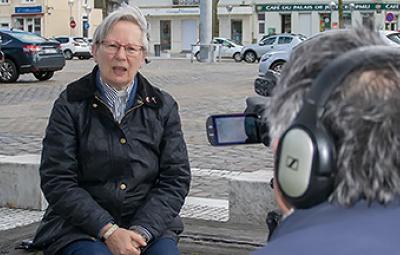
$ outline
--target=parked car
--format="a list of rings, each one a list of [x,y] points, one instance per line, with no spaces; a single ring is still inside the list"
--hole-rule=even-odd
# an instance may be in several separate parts
[[[1,46],[2,42],[1,35],[0,36],[0,64],[4,62],[5,58],[5,56],[3,52],[1,50]]]
[[[269,73],[280,74],[282,68],[289,58],[291,50],[287,51],[279,51],[267,53],[262,56],[260,61],[259,68],[259,73],[254,83],[255,87],[265,87],[269,89],[269,93],[271,92],[273,88],[268,84],[267,84],[270,79],[269,78],[267,74]]]
[[[268,70],[272,70],[276,72],[280,73],[281,70],[283,66],[287,61],[289,57],[291,50],[287,50],[289,51],[278,51],[267,53],[262,56],[260,60],[259,69],[259,73],[263,73],[265,74]]]
[[[294,47],[301,42],[307,39],[304,35],[298,34],[292,34],[286,33],[288,34],[272,35],[268,36],[259,41],[259,43],[255,44],[248,45],[243,47],[240,54],[242,59],[249,63],[253,63],[258,60],[266,53],[274,51],[285,51]]]
[[[60,42],[62,51],[63,51],[65,58],[65,59],[69,60],[73,58],[73,57],[77,57],[80,59],[88,59],[92,57],[89,43],[82,37],[78,37],[74,36],[75,37],[65,36],[56,36],[58,37],[53,38],[59,42]]]
[[[379,32],[383,38],[385,38],[389,44],[396,46],[400,46],[400,32],[396,31],[385,31],[381,30]]]
[[[269,87],[264,84],[269,81],[266,76],[269,71],[274,71],[272,72],[280,73],[284,64],[288,61],[290,54],[292,50],[290,47],[289,49],[280,51],[274,51],[266,53],[261,57],[259,67],[259,74],[255,81],[255,86],[260,86]],[[383,31],[379,31],[379,32],[383,40],[384,40],[391,45],[400,47],[400,32],[396,31]]]
[[[212,44],[216,44],[220,45],[219,50],[221,52],[215,52],[216,56],[220,54],[222,58],[233,58],[236,62],[240,62],[241,60],[240,53],[243,46],[229,39],[218,37],[219,38],[215,38],[212,40]],[[192,53],[195,58],[199,61],[200,61],[200,57],[199,52],[200,54],[200,47],[198,42],[192,49]]]
[[[2,40],[1,47],[5,57],[4,61],[0,66],[0,82],[13,82],[17,80],[20,74],[27,73],[32,73],[39,80],[48,80],[53,76],[55,71],[61,70],[65,64],[65,60],[62,53],[60,45],[58,42],[51,41],[36,34],[20,30],[8,29],[0,29],[0,35]]]

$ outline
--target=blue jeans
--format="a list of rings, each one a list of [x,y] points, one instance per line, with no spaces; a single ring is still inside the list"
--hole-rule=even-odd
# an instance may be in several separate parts
[[[62,251],[61,255],[113,255],[103,242],[96,240],[97,241],[85,240],[80,240],[72,243],[66,246]],[[148,247],[143,251],[142,255],[181,255],[178,249],[177,244],[175,240],[171,238],[159,238],[150,243],[149,247]]]

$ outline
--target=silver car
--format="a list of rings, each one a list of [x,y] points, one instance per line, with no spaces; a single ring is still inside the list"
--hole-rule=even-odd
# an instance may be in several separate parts
[[[233,58],[236,62],[240,62],[241,60],[240,53],[243,47],[243,46],[238,44],[231,40],[225,38],[217,37],[212,40],[212,43],[215,44],[219,45],[219,52],[215,52],[216,56],[220,55],[223,58]],[[192,49],[192,53],[195,58],[199,61],[200,61],[199,57],[200,58],[199,54],[200,50],[200,46],[199,45],[195,45]]]
[[[278,35],[272,35],[262,38],[258,44],[254,44],[248,45],[243,47],[240,54],[242,59],[249,63],[253,63],[258,60],[266,53],[274,51],[288,51],[297,45],[301,42],[307,39],[304,35],[298,34],[282,34]]]
[[[290,53],[292,49],[288,48],[289,49],[278,51],[272,51],[265,54],[261,57],[259,67],[259,75],[265,74],[268,70],[272,70],[276,72],[280,73],[283,66],[287,61],[289,57]],[[400,32],[394,31],[379,31],[380,34],[383,40],[385,40],[389,45],[398,46],[400,47]]]
[[[259,69],[259,73],[261,74],[265,74],[268,70],[272,70],[276,72],[280,73],[283,66],[287,61],[289,57],[291,50],[289,51],[280,51],[272,52],[264,54],[260,60]]]

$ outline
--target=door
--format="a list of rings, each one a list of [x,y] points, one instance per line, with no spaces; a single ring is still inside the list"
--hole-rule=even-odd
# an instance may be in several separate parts
[[[190,52],[191,48],[191,45],[196,43],[197,39],[196,32],[196,20],[182,20],[182,25],[181,23],[182,29],[182,51],[186,51]]]
[[[161,20],[160,23],[160,38],[161,50],[170,50],[171,48],[171,20]]]
[[[291,33],[291,14],[281,14],[281,33]]]
[[[243,35],[242,28],[242,20],[232,20],[231,23],[231,39],[237,43],[241,44],[242,42],[242,33]]]
[[[299,13],[299,33],[304,35],[308,37],[309,35],[310,37],[312,33],[311,32],[311,13]]]

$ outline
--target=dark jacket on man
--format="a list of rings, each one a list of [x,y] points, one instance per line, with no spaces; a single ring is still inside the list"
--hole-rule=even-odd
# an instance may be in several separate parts
[[[70,84],[55,102],[43,142],[42,160],[40,168],[41,186],[49,205],[34,240],[35,245],[45,249],[45,254],[54,254],[71,242],[82,239],[98,239],[101,228],[108,223],[115,223],[122,227],[140,226],[145,228],[156,238],[166,234],[175,237],[184,229],[179,213],[189,189],[190,178],[190,170],[186,148],[181,127],[177,104],[171,96],[155,87],[151,86],[143,76],[137,73],[137,92],[131,107],[127,108],[125,117],[119,123],[115,121],[112,113],[102,98],[96,86],[97,66],[92,73]]]
[[[395,202],[387,206],[385,206],[373,203],[369,206],[364,200],[349,208],[325,203],[312,208],[304,210],[297,210],[283,221],[274,232],[270,241],[265,247],[251,254],[254,255],[291,255],[295,254],[302,255],[365,255],[398,254],[400,250],[400,243],[399,239],[400,233],[400,202]]]

